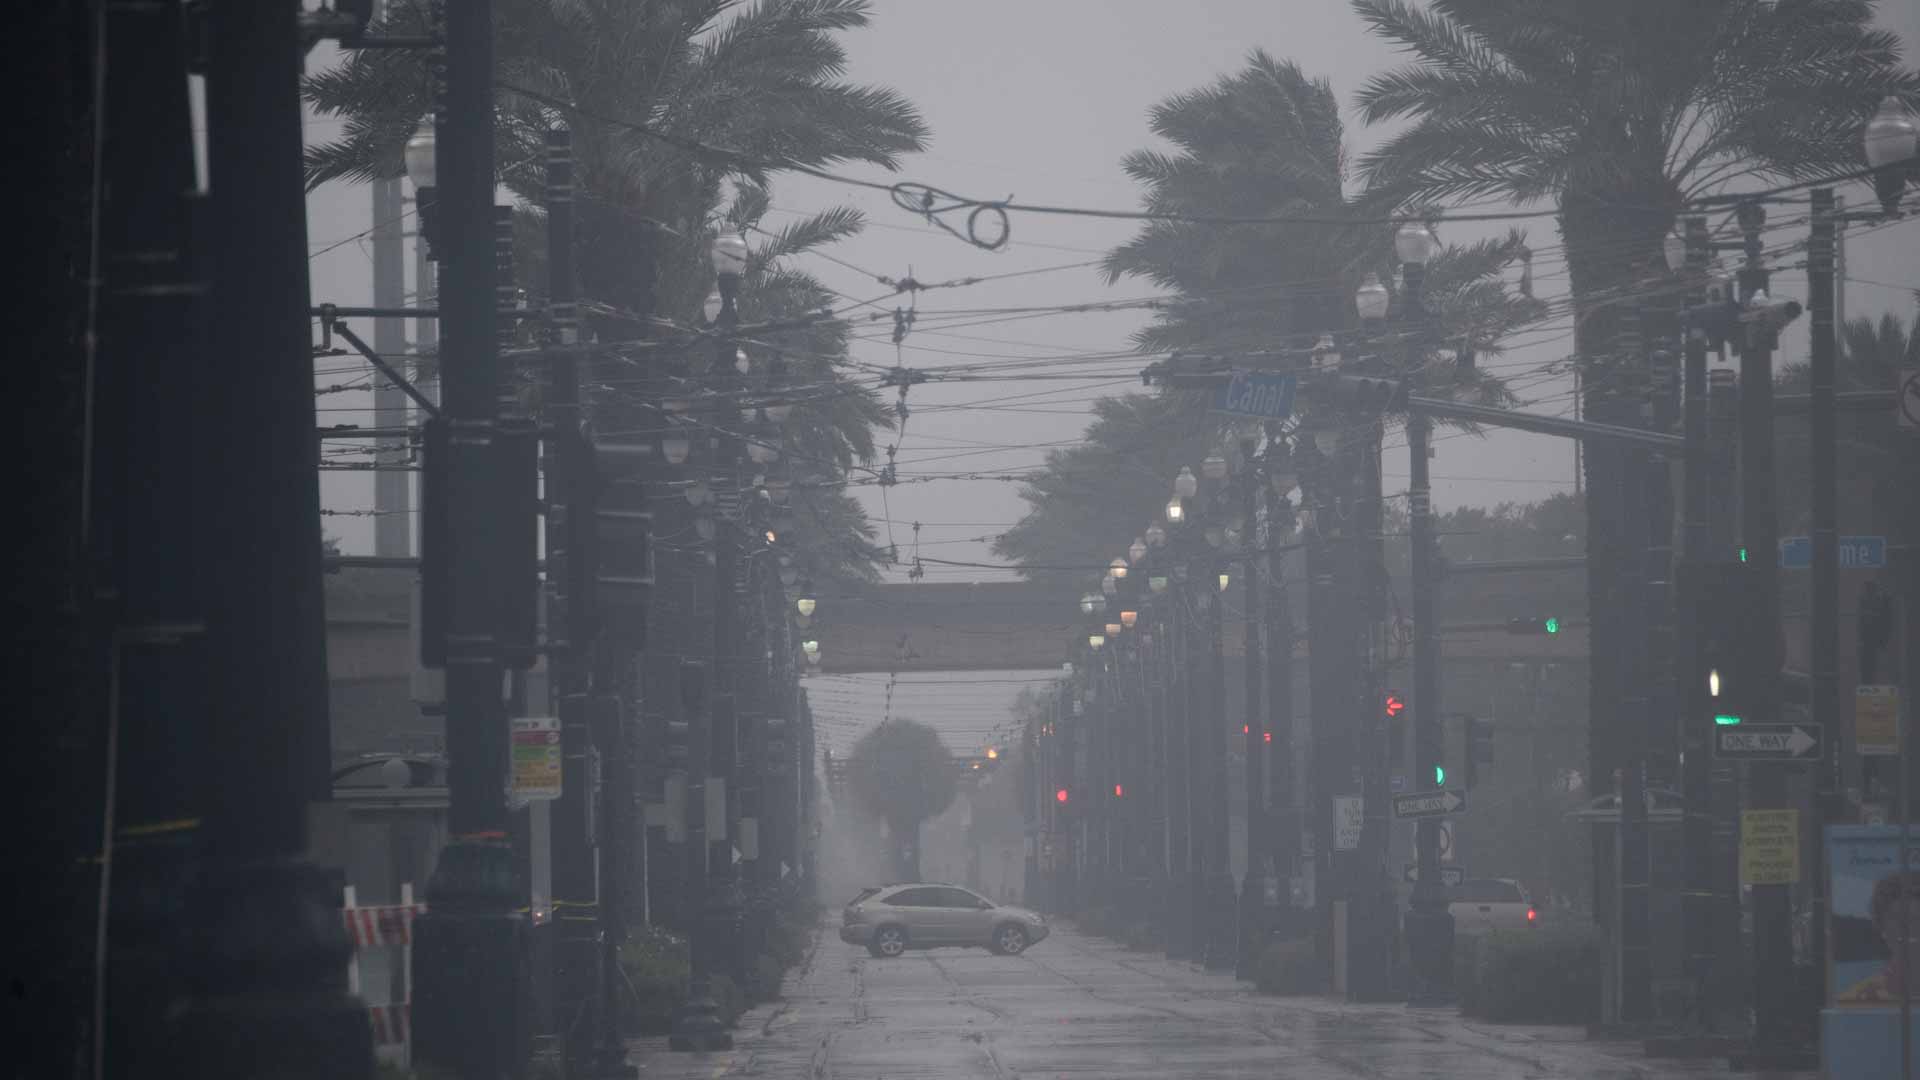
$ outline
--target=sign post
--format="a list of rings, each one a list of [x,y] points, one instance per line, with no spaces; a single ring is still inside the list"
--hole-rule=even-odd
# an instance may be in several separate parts
[[[1467,794],[1463,791],[1449,789],[1397,795],[1393,797],[1394,816],[1400,820],[1441,817],[1464,811],[1468,804]]]
[[[1793,809],[1757,809],[1743,811],[1741,817],[1740,850],[1741,884],[1748,886],[1796,884],[1800,879],[1800,855],[1798,811]]]
[[[1811,724],[1778,723],[1774,724],[1745,724],[1737,726],[1717,728],[1714,733],[1713,751],[1716,759],[1738,761],[1817,761],[1825,757],[1824,728]]]
[[[558,717],[522,717],[511,720],[511,798],[524,801],[557,799],[561,796],[563,771],[560,726]]]

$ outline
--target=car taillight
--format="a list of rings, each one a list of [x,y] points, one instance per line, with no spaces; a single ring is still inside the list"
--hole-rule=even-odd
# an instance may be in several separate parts
[[[1530,907],[1527,912],[1526,917],[1527,921],[1531,923],[1537,919],[1537,911]]]

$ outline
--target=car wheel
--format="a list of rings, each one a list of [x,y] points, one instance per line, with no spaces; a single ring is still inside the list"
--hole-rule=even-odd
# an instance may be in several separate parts
[[[902,927],[886,926],[877,930],[869,950],[876,957],[892,958],[900,956],[907,948],[906,932]]]
[[[1028,937],[1024,929],[1015,924],[1007,924],[996,929],[994,933],[992,949],[996,954],[1012,956],[1021,954],[1028,945]]]

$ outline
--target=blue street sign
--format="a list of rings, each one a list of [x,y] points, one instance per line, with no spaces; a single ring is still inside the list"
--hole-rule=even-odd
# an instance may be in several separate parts
[[[1837,545],[1838,565],[1844,569],[1883,569],[1887,566],[1886,536],[1839,536]],[[1787,569],[1810,569],[1812,558],[1811,538],[1807,536],[1784,537],[1780,543],[1780,567]]]
[[[1211,407],[1212,412],[1267,419],[1285,419],[1290,416],[1298,379],[1291,374],[1241,372],[1234,374],[1227,383],[1215,391]]]

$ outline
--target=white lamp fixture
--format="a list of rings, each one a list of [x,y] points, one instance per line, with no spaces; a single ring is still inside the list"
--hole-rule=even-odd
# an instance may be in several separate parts
[[[1122,632],[1124,628],[1122,624],[1117,622],[1110,622],[1105,625],[1106,636],[1110,638],[1115,638]]]
[[[662,455],[669,464],[677,466],[685,464],[691,453],[691,439],[684,434],[678,432],[662,436],[661,443]]]
[[[1164,547],[1167,541],[1167,535],[1164,528],[1156,522],[1149,525],[1145,531],[1145,539],[1149,547],[1155,549]]]
[[[1920,126],[1916,126],[1913,114],[1897,96],[1886,96],[1864,130],[1864,148],[1868,164],[1876,169],[1910,160],[1920,155]]]
[[[1209,546],[1216,548],[1222,547],[1224,543],[1224,530],[1218,525],[1207,527],[1204,531],[1204,537]]]
[[[1218,574],[1218,587],[1220,591],[1224,592],[1229,588],[1230,582],[1230,574],[1226,572],[1222,572]]]
[[[710,250],[710,261],[715,274],[725,276],[737,276],[745,272],[749,251],[747,243],[741,235],[729,233],[717,236],[713,241]]]
[[[812,616],[817,608],[817,599],[811,596],[802,596],[794,602],[798,613],[805,616]]]
[[[1099,594],[1089,592],[1080,598],[1079,605],[1083,614],[1090,615],[1105,602]]]
[[[1678,273],[1686,267],[1687,246],[1684,237],[1678,232],[1671,232],[1662,240],[1662,250],[1664,261],[1670,272]]]
[[[1198,492],[1198,482],[1190,467],[1182,466],[1174,481],[1173,488],[1174,494],[1181,498],[1193,497]]]
[[[1368,272],[1355,293],[1356,307],[1361,318],[1369,322],[1384,319],[1388,313],[1390,301],[1388,292],[1376,273]]]
[[[1396,231],[1394,239],[1396,253],[1403,264],[1422,265],[1428,262],[1437,246],[1437,241],[1431,230],[1424,223],[1406,222]]]
[[[1126,628],[1130,629],[1134,627],[1137,621],[1138,616],[1138,612],[1134,610],[1122,610],[1120,613],[1121,624]]]
[[[1224,456],[1216,452],[1204,459],[1202,465],[1202,476],[1211,481],[1218,481],[1226,478],[1229,470],[1228,463]]]
[[[1175,524],[1181,523],[1184,518],[1184,509],[1182,497],[1175,494],[1166,505],[1166,516],[1168,521]]]
[[[405,173],[417,191],[436,187],[437,166],[436,136],[433,118],[429,116],[422,119],[404,145],[403,158]]]
[[[1129,547],[1128,551],[1130,563],[1137,563],[1144,559],[1147,552],[1147,543],[1143,537],[1137,537]]]
[[[1117,593],[1117,586],[1114,579],[1110,576],[1106,576],[1102,578],[1101,589],[1103,596],[1111,597]]]
[[[1315,370],[1333,370],[1339,368],[1342,358],[1332,334],[1322,332],[1312,349],[1311,363]]]
[[[723,306],[722,298],[718,290],[714,289],[709,292],[703,302],[702,312],[706,324],[710,326],[717,322]]]
[[[1095,649],[1101,648],[1106,642],[1106,638],[1102,633],[1095,632],[1088,635],[1087,641],[1090,648]]]
[[[1126,559],[1121,557],[1116,557],[1110,562],[1108,572],[1110,577],[1115,580],[1124,580],[1127,575],[1128,567]]]
[[[1163,593],[1168,586],[1168,579],[1166,575],[1154,575],[1149,578],[1149,587],[1151,592],[1156,594]]]

